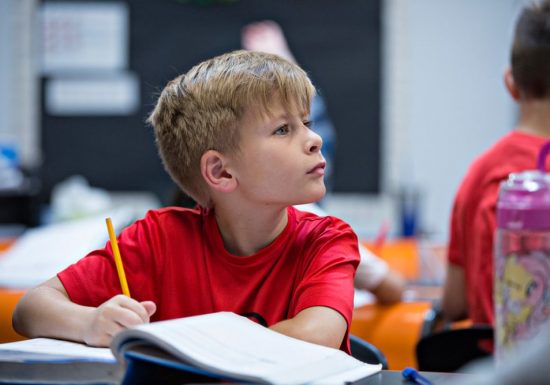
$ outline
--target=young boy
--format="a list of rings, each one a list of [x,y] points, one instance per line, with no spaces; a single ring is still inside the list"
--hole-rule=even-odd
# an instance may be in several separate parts
[[[468,317],[476,324],[485,324],[494,325],[493,290],[493,239],[496,227],[496,204],[500,182],[505,179],[512,173],[536,168],[536,159],[541,146],[550,138],[550,0],[531,5],[524,9],[517,22],[511,57],[511,68],[505,72],[504,80],[511,97],[518,102],[520,109],[519,122],[515,131],[506,135],[484,154],[473,163],[457,194],[452,214],[448,272],[444,290],[442,309],[445,319],[452,320]]]
[[[353,279],[359,260],[356,236],[347,224],[333,217],[320,217],[294,209],[292,205],[316,201],[323,198],[325,161],[321,153],[322,139],[309,128],[308,113],[314,89],[303,69],[277,56],[258,52],[237,51],[205,61],[168,83],[149,119],[154,128],[158,148],[166,169],[177,184],[201,206],[195,210],[171,207],[150,212],[119,235],[118,241],[132,298],[122,296],[110,245],[94,251],[50,280],[28,292],[17,306],[13,320],[17,331],[30,337],[44,336],[85,342],[90,345],[106,346],[117,332],[127,327],[146,322],[223,311],[233,311],[284,334],[349,352],[348,334],[353,308]]]

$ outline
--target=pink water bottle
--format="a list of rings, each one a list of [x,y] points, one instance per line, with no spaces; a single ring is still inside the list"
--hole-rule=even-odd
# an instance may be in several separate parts
[[[494,278],[495,326],[495,353],[499,362],[519,343],[535,339],[543,325],[550,320],[550,174],[545,172],[545,160],[550,148],[550,141],[541,148],[537,163],[537,170],[510,174],[507,180],[501,183],[497,208],[497,227],[495,245],[495,274]]]

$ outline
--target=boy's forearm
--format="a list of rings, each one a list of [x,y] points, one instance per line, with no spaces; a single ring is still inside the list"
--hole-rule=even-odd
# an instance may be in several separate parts
[[[47,337],[64,339],[83,342],[83,331],[88,319],[92,317],[93,308],[81,306],[73,303],[62,293],[54,288],[43,285],[28,291],[18,304],[13,316],[13,325],[15,330],[22,335],[33,338],[38,337]]]
[[[273,330],[285,335],[306,341],[334,348],[339,349],[347,328],[347,324],[344,318],[339,313],[332,309],[320,306],[304,309],[293,318],[276,323],[269,328]]]

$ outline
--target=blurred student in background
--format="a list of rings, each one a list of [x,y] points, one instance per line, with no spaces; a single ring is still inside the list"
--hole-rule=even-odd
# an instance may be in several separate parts
[[[500,182],[506,179],[510,173],[534,169],[540,148],[550,137],[550,0],[546,0],[526,7],[517,21],[511,55],[511,67],[504,72],[504,82],[510,95],[519,105],[519,121],[516,129],[499,140],[472,164],[457,193],[452,212],[447,274],[442,303],[443,317],[451,321],[468,317],[476,324],[494,325],[493,290],[493,241],[496,228],[496,204]]]
[[[388,304],[400,301],[404,290],[404,280],[400,275],[389,268],[386,262],[378,257],[359,243],[359,249],[361,257],[361,261],[357,269],[354,286],[358,289],[367,290],[374,294],[379,303]],[[242,30],[242,37],[241,42],[244,49],[255,51],[259,51],[276,54],[292,62],[296,61],[288,45],[281,27],[276,22],[268,20],[247,24]],[[325,183],[329,192],[332,186],[334,165],[333,161],[334,157],[336,137],[336,132],[326,110],[325,103],[320,95],[316,94],[313,99],[311,111],[311,120],[313,124],[313,128],[323,139],[323,154],[327,163]],[[311,212],[321,216],[329,215],[317,204],[310,204],[297,206],[301,210]]]

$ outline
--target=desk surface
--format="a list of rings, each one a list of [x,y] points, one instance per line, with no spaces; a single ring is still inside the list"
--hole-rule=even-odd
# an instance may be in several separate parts
[[[414,384],[413,382],[404,380],[400,371],[383,370],[383,371],[354,383],[354,385],[397,385]],[[470,376],[466,374],[446,373],[422,372],[422,375],[429,379],[436,385],[445,384],[452,380],[457,380],[462,377]]]

